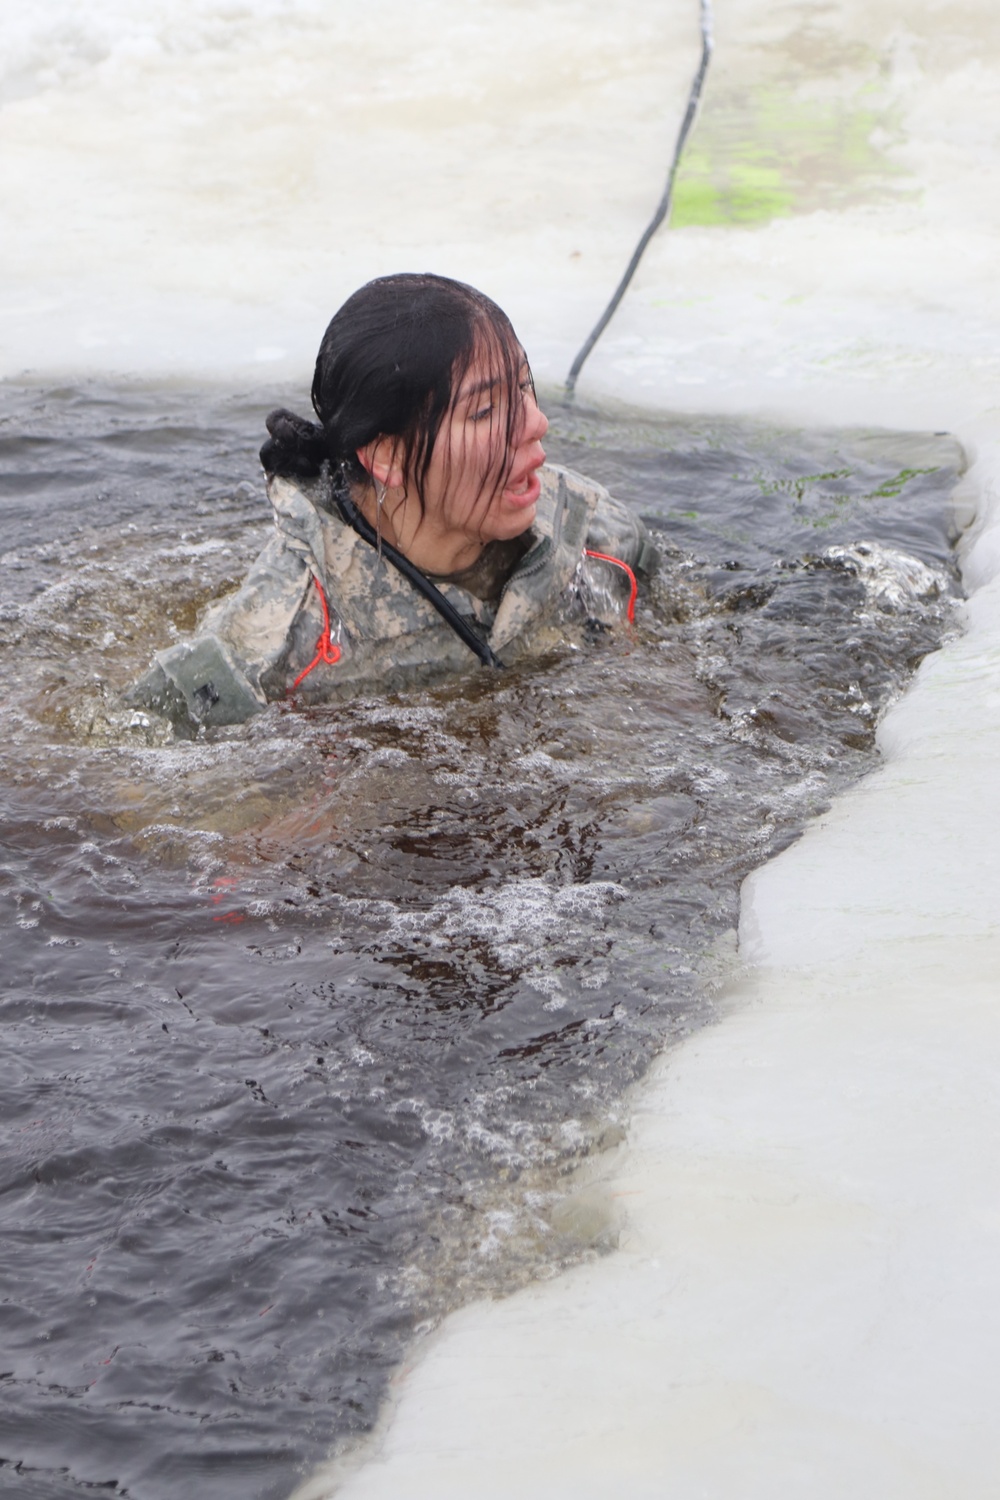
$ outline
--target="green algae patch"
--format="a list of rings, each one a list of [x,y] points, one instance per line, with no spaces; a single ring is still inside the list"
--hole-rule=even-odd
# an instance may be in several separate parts
[[[940,465],[920,468],[905,468],[886,478],[875,488],[859,495],[854,470],[850,467],[790,478],[776,478],[757,471],[748,476],[733,475],[734,481],[739,482],[745,477],[755,484],[763,496],[787,495],[792,498],[792,512],[806,525],[819,530],[827,529],[843,520],[845,512],[877,500],[898,498],[911,481],[939,472]]]
[[[884,151],[898,136],[884,112],[862,100],[811,99],[781,85],[763,85],[707,98],[676,179],[671,223],[673,227],[764,224],[776,218],[827,208],[838,208],[883,194],[889,184],[898,192],[902,173]]]

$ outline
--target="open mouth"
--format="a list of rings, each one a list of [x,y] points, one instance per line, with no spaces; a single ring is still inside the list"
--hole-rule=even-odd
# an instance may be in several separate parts
[[[531,470],[515,483],[508,484],[503,491],[503,499],[509,503],[518,506],[526,506],[536,503],[539,497],[541,488],[541,483],[538,468]]]

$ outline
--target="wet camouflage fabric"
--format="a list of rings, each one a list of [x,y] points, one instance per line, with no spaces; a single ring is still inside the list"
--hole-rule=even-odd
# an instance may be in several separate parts
[[[328,601],[332,639],[341,654],[334,665],[320,660],[298,689],[306,699],[324,700],[372,687],[399,684],[429,671],[480,669],[475,657],[426,599],[342,519],[332,504],[326,477],[308,483],[272,475],[267,486],[277,529],[239,589],[206,613],[197,636],[158,653],[148,673],[130,692],[129,701],[163,713],[188,733],[201,726],[241,722],[287,691],[316,655],[323,622],[317,579]],[[496,607],[445,581],[439,591],[471,621],[505,663],[552,649],[589,620],[611,625],[625,614],[629,592],[628,576],[611,564],[584,557],[585,548],[606,553],[647,572],[656,558],[642,521],[600,486],[568,469],[545,465],[535,521],[527,534],[530,545],[509,576]]]

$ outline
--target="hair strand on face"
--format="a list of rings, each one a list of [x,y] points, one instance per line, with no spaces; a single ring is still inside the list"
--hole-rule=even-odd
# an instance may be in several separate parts
[[[425,509],[427,480],[440,427],[453,415],[472,366],[481,365],[497,386],[502,421],[491,448],[489,472],[483,476],[483,494],[503,482],[508,453],[521,416],[523,354],[507,316],[490,298],[461,282],[428,273],[409,273],[379,278],[356,291],[332,318],[321,343],[312,386],[312,403],[321,424],[326,457],[353,485],[370,488],[372,481],[357,453],[380,438],[394,438],[406,489]]]
[[[534,391],[524,354],[509,325],[502,331],[485,322],[477,328],[472,349],[456,361],[452,376],[452,398],[449,414],[459,418],[463,436],[458,460],[463,463],[477,462],[481,465],[476,506],[485,515],[493,498],[507,483],[523,416],[525,384]],[[470,451],[472,428],[480,419],[488,422],[487,458],[474,460]],[[445,459],[444,490],[446,499],[450,484],[454,459],[453,450],[449,446]]]

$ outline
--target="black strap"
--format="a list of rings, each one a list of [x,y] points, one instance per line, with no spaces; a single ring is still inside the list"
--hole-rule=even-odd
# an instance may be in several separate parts
[[[429,579],[402,553],[378,535],[376,531],[354,504],[346,492],[346,487],[334,483],[332,487],[333,495],[343,518],[360,536],[390,562],[433,607],[466,645],[484,665],[499,670],[504,668],[504,664],[494,653],[490,647]]]

